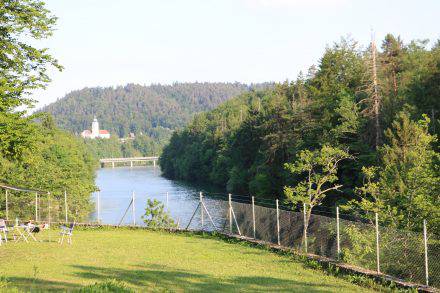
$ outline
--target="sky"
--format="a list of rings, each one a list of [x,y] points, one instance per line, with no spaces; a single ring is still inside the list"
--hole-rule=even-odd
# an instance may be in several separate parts
[[[440,0],[307,0],[85,0],[46,0],[47,6],[58,19],[56,30],[51,38],[37,42],[37,47],[48,47],[49,51],[65,67],[62,72],[50,70],[52,81],[46,89],[34,92],[32,96],[37,102],[37,108],[55,101],[71,91],[86,87],[123,85],[130,83],[148,85],[154,83],[168,84],[176,82],[242,82],[247,83],[273,81],[277,82],[295,78],[301,70],[305,72],[312,64],[317,64],[326,47],[348,36],[367,47],[373,31],[379,43],[387,33],[399,35],[406,41],[417,39],[429,39],[433,42],[440,38]]]

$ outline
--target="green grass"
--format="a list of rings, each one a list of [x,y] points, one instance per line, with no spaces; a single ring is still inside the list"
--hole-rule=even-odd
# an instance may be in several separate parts
[[[369,292],[366,288],[359,287],[345,280],[328,275],[320,271],[307,268],[287,255],[281,255],[254,247],[186,233],[177,234],[157,231],[117,229],[89,230],[75,231],[73,245],[61,245],[55,242],[55,232],[52,232],[52,242],[9,243],[0,247],[0,275],[8,280],[9,285],[26,291],[33,290],[72,290],[96,283],[112,280],[125,284],[128,288],[140,291],[201,291],[205,292],[220,291],[254,291],[335,292]]]

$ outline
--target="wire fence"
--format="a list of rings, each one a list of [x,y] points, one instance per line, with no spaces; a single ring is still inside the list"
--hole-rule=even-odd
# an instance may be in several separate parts
[[[275,207],[263,206],[252,202],[248,203],[239,198],[230,197],[230,201],[218,199],[222,204],[211,205],[203,200],[205,208],[198,206],[190,223],[180,223],[190,229],[216,231],[238,235],[293,249],[298,253],[315,255],[325,257],[336,261],[390,276],[409,282],[440,288],[440,240],[426,231],[426,237],[421,233],[399,230],[378,225],[378,221],[374,223],[368,223],[361,221],[342,219],[339,212],[331,213],[325,210],[317,211],[322,214],[312,214],[307,224],[303,209],[298,211],[288,210],[275,202]],[[221,215],[209,220],[208,214],[218,214],[219,207],[223,207]],[[379,220],[381,215],[376,215]]]
[[[399,230],[379,225],[380,215],[376,215],[376,222],[365,222],[348,215],[339,213],[339,208],[332,209],[321,207],[315,208],[308,221],[305,213],[307,206],[292,208],[274,200],[260,199],[256,200],[253,197],[210,193],[205,196],[196,193],[174,194],[163,193],[154,197],[163,203],[180,229],[186,229],[200,231],[216,231],[245,237],[292,249],[298,253],[321,256],[346,264],[388,275],[409,282],[440,288],[440,239],[430,233],[425,224],[425,233],[421,233]],[[64,194],[55,195],[34,193],[32,198],[27,191],[10,191],[0,194],[0,218],[7,218],[11,223],[15,219],[31,219],[38,222],[71,222],[75,213],[69,209],[68,195]],[[86,222],[90,224],[102,223],[116,225],[145,226],[139,218],[146,210],[140,209],[133,191],[130,199],[119,199],[119,194],[115,195],[118,199],[117,205],[126,211],[123,215],[118,213],[117,220],[103,221],[101,217],[107,215],[100,208],[108,203],[97,195],[94,200],[96,210]],[[183,203],[190,208],[186,210],[180,209]]]

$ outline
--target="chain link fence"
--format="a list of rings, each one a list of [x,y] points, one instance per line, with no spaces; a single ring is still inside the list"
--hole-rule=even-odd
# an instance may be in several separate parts
[[[440,288],[440,240],[428,231],[426,239],[423,233],[419,233],[394,229],[359,220],[349,219],[348,215],[340,215],[334,211],[318,210],[310,216],[306,230],[304,213],[303,209],[292,210],[285,206],[264,202],[254,203],[252,198],[245,199],[232,196],[230,198],[216,199],[209,198],[209,202],[201,198],[207,210],[197,208],[191,221],[180,227],[195,230],[216,231],[245,237],[292,249],[299,253],[305,253],[324,257],[350,265],[388,275],[409,282]],[[208,213],[216,216],[209,220]]]
[[[375,222],[356,219],[349,215],[339,214],[338,210],[316,207],[307,222],[303,207],[291,208],[275,201],[260,199],[256,201],[251,197],[233,195],[210,194],[206,196],[199,194],[187,195],[178,201],[179,194],[159,194],[154,197],[165,205],[165,209],[178,224],[179,228],[200,231],[216,231],[244,237],[292,249],[298,253],[317,255],[364,269],[381,273],[409,282],[440,288],[440,239],[427,231],[425,238],[423,233],[399,230],[380,226]],[[35,193],[32,198],[25,191],[11,191],[0,193],[0,218],[7,218],[11,222],[17,219],[45,222],[66,222],[66,215],[71,220],[73,212],[67,208],[67,199],[63,194],[53,195]],[[121,219],[119,214],[110,222],[102,222],[99,217],[106,216],[105,211],[100,212],[101,206],[105,207],[108,203],[99,199],[99,194],[94,196],[95,211],[90,215],[89,224],[101,223],[115,225],[144,226],[143,220],[135,219],[145,212],[145,207],[140,205],[133,196],[129,203],[127,197],[115,203],[119,206],[123,206],[125,213]],[[178,208],[183,203],[190,207],[190,211]],[[119,193],[115,192],[112,196],[119,198]],[[136,210],[132,208],[135,201]],[[169,205],[175,207],[169,210]]]

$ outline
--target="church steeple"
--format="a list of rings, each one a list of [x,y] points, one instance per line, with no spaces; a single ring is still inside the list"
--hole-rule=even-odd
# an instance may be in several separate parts
[[[92,123],[92,136],[95,137],[99,137],[99,123],[95,115],[94,118],[94,119]]]

